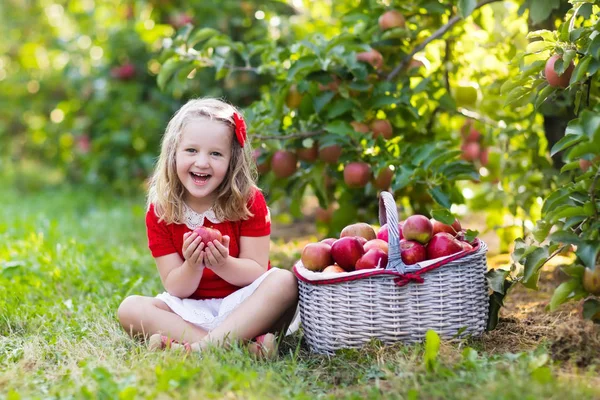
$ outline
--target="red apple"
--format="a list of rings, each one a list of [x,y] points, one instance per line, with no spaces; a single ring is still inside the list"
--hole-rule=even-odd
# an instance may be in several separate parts
[[[331,245],[324,243],[320,242],[318,243],[310,243],[306,245],[303,249],[301,256],[301,260],[304,267],[312,271],[320,271],[334,262],[331,255]]]
[[[324,162],[330,164],[336,164],[338,161],[342,153],[342,148],[338,145],[329,145],[331,146],[326,146],[319,149],[319,158]]]
[[[398,27],[405,28],[405,18],[402,13],[396,10],[389,10],[380,16],[378,20],[379,25],[381,30],[383,31],[394,28]]]
[[[469,243],[465,241],[460,241],[462,247],[464,251],[469,251],[473,250],[473,246]]]
[[[351,162],[345,166],[343,171],[344,181],[349,187],[356,188],[360,188],[365,186],[369,181],[371,177],[371,168],[369,164],[362,162]]]
[[[546,63],[544,71],[546,79],[549,85],[554,87],[567,88],[569,84],[574,68],[574,63],[571,61],[569,65],[563,74],[559,76],[554,70],[554,66],[556,61],[562,57],[556,53],[548,59]]]
[[[356,121],[352,121],[350,124],[356,132],[362,133],[366,133],[370,132],[370,129],[368,125],[364,123]]]
[[[340,238],[348,236],[358,236],[366,239],[367,240],[371,240],[377,238],[374,229],[369,224],[365,223],[355,223],[344,227],[340,234]]]
[[[364,253],[363,247],[359,240],[355,237],[342,237],[334,242],[331,248],[331,254],[335,262],[346,271],[353,271],[356,263]]]
[[[205,244],[205,247],[210,242],[216,240],[222,243],[222,235],[220,231],[212,228],[201,226],[197,228],[192,232],[196,232],[201,239],[201,242]]]
[[[361,245],[363,245],[367,243],[367,239],[366,239],[363,237],[359,236],[355,236],[355,238],[359,241]]]
[[[462,154],[462,158],[467,161],[473,161],[479,158],[481,150],[479,143],[475,142],[466,142],[461,146]]]
[[[386,268],[388,261],[388,256],[385,252],[380,249],[372,249],[366,252],[356,263],[355,269],[357,270],[378,268]]]
[[[292,152],[284,150],[277,150],[273,155],[271,161],[271,166],[274,173],[276,177],[281,178],[286,178],[292,175],[296,172],[297,168],[297,156]]]
[[[389,236],[388,225],[387,223],[383,225],[382,225],[377,233],[377,238],[380,239],[384,240],[385,242],[389,243]],[[404,238],[402,232],[403,222],[399,223],[398,224],[398,228],[399,238],[400,240]]]
[[[381,53],[374,49],[372,49],[366,52],[357,53],[355,58],[359,61],[366,62],[372,65],[376,69],[381,69],[383,66],[383,57]]]
[[[329,224],[332,220],[333,214],[334,211],[332,207],[327,208],[329,209],[324,209],[320,207],[316,209],[315,213],[315,217],[317,221],[325,224]]]
[[[468,142],[476,142],[480,141],[481,137],[481,133],[476,129],[472,127],[471,128],[468,133],[465,137],[465,141]]]
[[[114,67],[111,70],[111,76],[119,80],[129,80],[134,78],[136,71],[134,65],[130,63],[126,63],[120,66]]]
[[[377,188],[381,190],[388,190],[392,182],[394,176],[394,172],[387,166],[380,171],[374,181],[373,185]]]
[[[427,255],[425,247],[420,243],[415,241],[409,240],[400,240],[400,254],[402,259],[404,263],[408,265],[412,265],[427,259]]]
[[[369,251],[369,250],[377,248],[383,251],[387,254],[388,254],[388,243],[385,241],[381,239],[374,239],[367,241],[363,246],[365,252]]]
[[[376,138],[379,136],[382,136],[386,139],[390,139],[394,136],[392,124],[387,120],[381,119],[377,119],[372,122],[370,126],[373,133],[373,137]]]
[[[489,162],[489,149],[487,148],[483,148],[480,153],[479,160],[481,165],[483,166],[487,166]]]
[[[318,144],[315,142],[313,146],[309,148],[304,147],[300,148],[297,149],[296,152],[298,159],[303,160],[301,161],[314,162],[318,157]]]
[[[430,220],[426,217],[422,215],[412,215],[405,220],[403,225],[402,230],[403,237],[407,240],[415,240],[423,244],[427,243],[431,239],[432,235],[433,227]]]
[[[451,234],[455,237],[462,229],[460,223],[457,218],[451,225],[445,224],[432,218],[430,219],[433,228],[432,232],[432,236],[440,232],[446,232]]]
[[[457,253],[463,250],[463,246],[460,241],[450,234],[445,232],[440,232],[433,236],[429,242],[427,246],[427,259],[433,259]]]
[[[320,241],[321,243],[325,243],[331,246],[337,239],[335,238],[326,238]]]
[[[347,271],[345,270],[338,265],[337,265],[333,264],[335,265],[330,265],[323,270],[322,273],[342,273]]]

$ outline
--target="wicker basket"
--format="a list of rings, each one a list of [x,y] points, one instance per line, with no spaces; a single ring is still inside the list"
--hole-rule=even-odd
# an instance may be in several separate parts
[[[396,223],[389,223],[389,261],[386,269],[366,270],[331,275],[312,272],[303,267],[300,261],[293,267],[299,283],[301,321],[309,347],[314,353],[331,354],[337,349],[360,347],[372,339],[377,339],[385,343],[399,342],[412,343],[422,341],[427,330],[435,330],[444,340],[480,334],[486,329],[489,302],[487,282],[485,277],[487,245],[478,240],[474,249],[431,262],[408,266],[402,263],[399,251],[399,235]],[[398,221],[395,201],[389,192],[382,192],[380,199],[380,222]]]

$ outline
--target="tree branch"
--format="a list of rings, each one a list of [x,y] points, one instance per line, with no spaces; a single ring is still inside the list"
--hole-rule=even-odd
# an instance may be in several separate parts
[[[598,210],[596,206],[595,197],[596,185],[600,176],[600,167],[599,167],[596,172],[595,176],[594,176],[592,184],[590,188],[590,192],[591,202],[594,209],[594,214],[596,219],[598,219]]]
[[[474,111],[459,107],[456,112],[456,113],[464,116],[468,118],[473,119],[496,128],[506,128],[506,124],[502,121],[498,122],[493,120]]]
[[[251,135],[252,139],[267,140],[283,140],[301,138],[308,138],[316,136],[324,133],[323,129],[318,131],[306,132],[302,133],[298,133],[286,135]]]
[[[418,52],[422,50],[431,42],[439,38],[445,34],[451,28],[458,22],[463,18],[455,14],[446,24],[441,27],[425,40],[411,51],[400,63],[387,77],[387,81],[391,81],[410,61],[414,55]],[[495,2],[501,1],[503,0],[485,0],[475,6],[475,10],[485,5]]]

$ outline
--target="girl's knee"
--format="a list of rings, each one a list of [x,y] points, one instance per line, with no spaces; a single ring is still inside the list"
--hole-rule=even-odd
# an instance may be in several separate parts
[[[291,302],[297,301],[298,297],[298,288],[297,279],[291,271],[287,270],[280,269],[272,273],[273,278],[272,283],[273,287],[277,290],[280,298],[282,297],[289,300]]]
[[[130,325],[137,319],[144,304],[146,297],[137,295],[132,295],[124,299],[118,308],[117,315],[120,322],[126,329],[129,329]]]

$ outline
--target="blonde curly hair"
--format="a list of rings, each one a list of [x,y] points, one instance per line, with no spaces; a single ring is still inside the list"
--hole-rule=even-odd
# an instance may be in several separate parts
[[[186,124],[193,119],[206,118],[223,122],[234,132],[235,126],[233,115],[237,113],[241,115],[240,111],[233,106],[219,99],[203,98],[190,100],[177,111],[168,124],[161,142],[161,151],[154,170],[149,187],[147,201],[148,207],[152,204],[160,221],[164,221],[168,224],[173,223],[183,223],[184,203],[183,198],[186,190],[178,178],[176,166],[176,151]],[[248,139],[243,148],[235,138],[232,141],[232,153],[227,172],[223,181],[216,190],[216,200],[212,207],[217,217],[223,220],[236,221],[246,219],[253,216],[248,207],[248,202],[254,191],[258,189],[256,185],[257,172],[252,157],[252,151]]]

